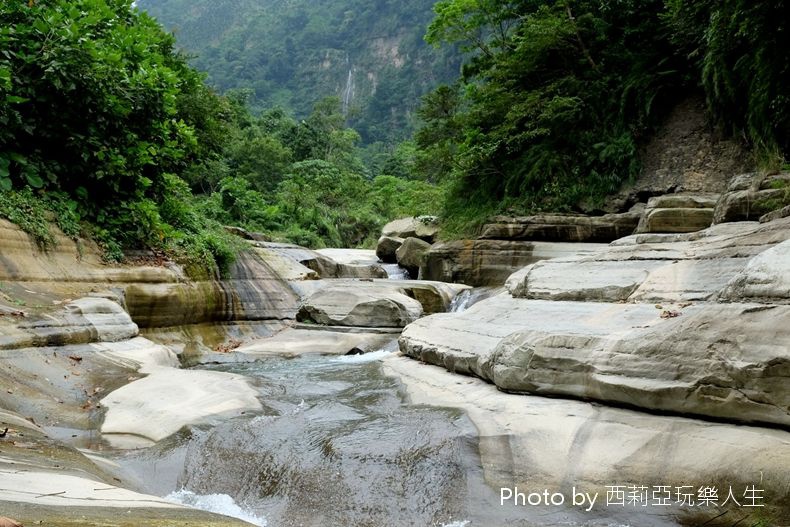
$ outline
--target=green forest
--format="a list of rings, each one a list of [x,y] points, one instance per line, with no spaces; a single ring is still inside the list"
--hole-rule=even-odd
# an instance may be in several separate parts
[[[148,248],[184,262],[193,274],[224,274],[241,245],[222,226],[235,225],[306,246],[371,246],[384,222],[403,215],[438,214],[446,226],[445,236],[464,236],[493,212],[577,211],[581,203],[598,203],[640,172],[639,149],[674,105],[690,93],[699,93],[707,101],[710,119],[722,132],[747,141],[759,165],[768,170],[781,166],[790,147],[788,17],[783,2],[728,0],[503,1],[497,0],[440,0],[425,20],[413,3],[389,3],[377,13],[370,2],[314,2],[327,27],[315,27],[315,13],[296,10],[291,27],[265,16],[251,18],[229,2],[147,2],[166,19],[185,17],[175,36],[129,0],[8,0],[0,6],[0,215],[22,226],[45,249],[54,242],[48,225],[53,220],[68,236],[87,236],[102,244],[109,259],[120,259],[127,248]],[[287,46],[306,58],[314,45],[326,49],[328,34],[345,41],[365,26],[386,33],[398,32],[390,15],[402,5],[404,33],[418,34],[443,57],[460,57],[451,80],[429,79],[431,91],[419,99],[415,91],[427,86],[407,77],[381,78],[393,91],[381,100],[382,110],[352,115],[344,99],[321,91],[288,69],[303,67]],[[376,116],[414,105],[414,121],[375,122]],[[204,38],[203,55],[193,59],[189,43]],[[209,39],[205,20],[216,30]]]
[[[358,132],[364,145],[380,142],[390,144],[408,138],[415,124],[413,116],[420,97],[441,83],[453,82],[460,69],[460,55],[454,46],[432,47],[423,40],[425,29],[433,17],[433,0],[139,0],[138,5],[176,34],[177,44],[193,57],[189,63],[207,74],[207,83],[222,93],[232,89],[248,89],[250,107],[255,111],[276,107],[287,109],[300,119],[306,117],[321,98],[331,95],[340,97],[348,124]]]

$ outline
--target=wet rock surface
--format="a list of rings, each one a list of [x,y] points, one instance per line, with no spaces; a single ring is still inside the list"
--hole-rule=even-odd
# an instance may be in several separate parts
[[[680,417],[656,415],[566,399],[506,394],[481,379],[468,377],[463,380],[439,367],[425,366],[416,369],[407,357],[390,356],[383,361],[384,372],[402,381],[411,403],[454,407],[465,411],[480,433],[479,450],[487,481],[495,487],[546,488],[568,493],[572,487],[605,494],[607,485],[693,485],[698,482],[727,489],[731,486],[741,491],[758,481],[771,491],[764,508],[748,510],[732,506],[709,509],[702,507],[608,507],[601,510],[606,520],[600,523],[641,526],[658,524],[709,525],[765,521],[781,525],[790,517],[788,488],[790,433],[767,428],[735,426]],[[599,525],[594,511],[585,515],[582,525]],[[544,518],[533,523],[539,525],[553,520]]]
[[[24,525],[76,526],[80,525],[125,526],[137,525],[166,526],[206,525],[211,526],[238,526],[247,524],[233,519],[189,509],[164,500],[160,497],[123,488],[129,483],[116,477],[79,451],[66,445],[20,415],[0,409],[0,424],[5,432],[0,442],[0,473],[3,477],[0,492],[0,509],[2,513]]]
[[[223,425],[192,438],[185,456],[187,462],[178,483],[195,494],[226,493],[254,513],[265,516],[270,525],[284,526],[355,525],[478,525],[491,527],[549,525],[605,525],[612,513],[597,511],[589,515],[567,508],[500,506],[498,490],[489,485],[507,481],[509,485],[526,480],[505,477],[499,470],[513,470],[505,460],[505,450],[492,466],[490,456],[480,465],[480,454],[496,451],[478,439],[475,427],[459,409],[441,407],[459,405],[459,399],[420,399],[417,405],[404,402],[398,378],[384,378],[379,361],[364,357],[306,358],[288,361],[273,359],[255,364],[226,366],[221,369],[258,378],[264,386],[281,388],[264,396],[264,402],[275,414]],[[675,525],[671,520],[638,513],[642,526]],[[483,435],[490,445],[511,440],[503,428],[493,437],[489,427]],[[535,453],[525,451],[520,468],[530,473],[526,459]],[[457,377],[439,378],[449,386],[457,384]],[[519,396],[501,395],[518,405]],[[463,393],[466,382],[456,388]]]
[[[293,318],[298,307],[298,297],[260,253],[242,254],[232,266],[229,279],[221,281],[184,281],[176,283],[146,284],[130,284],[125,291],[125,300],[130,314],[141,327],[164,327],[224,321],[260,321]]]

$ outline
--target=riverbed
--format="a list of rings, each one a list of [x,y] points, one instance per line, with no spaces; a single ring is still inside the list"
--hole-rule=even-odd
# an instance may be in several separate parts
[[[488,482],[480,453],[480,432],[462,409],[411,403],[405,386],[386,364],[400,360],[394,344],[370,354],[335,357],[309,356],[294,358],[269,357],[255,362],[230,362],[203,365],[198,368],[250,376],[258,390],[265,410],[255,415],[245,415],[212,428],[194,428],[147,449],[127,451],[105,451],[127,480],[135,480],[140,489],[190,506],[234,516],[257,525],[274,527],[342,525],[352,527],[379,526],[558,526],[659,527],[680,525],[670,518],[645,510],[601,508],[588,512],[572,506],[541,506],[501,504],[501,490]],[[482,439],[490,446],[508,438],[488,436]],[[458,384],[473,381],[459,377]]]

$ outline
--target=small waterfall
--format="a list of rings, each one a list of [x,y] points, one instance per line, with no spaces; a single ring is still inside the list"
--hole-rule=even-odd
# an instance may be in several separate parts
[[[165,499],[173,503],[184,505],[193,508],[240,519],[248,523],[261,527],[266,527],[267,523],[265,519],[256,515],[246,511],[236,504],[230,496],[222,494],[198,495],[190,491],[182,489],[168,495]]]
[[[350,106],[353,101],[355,93],[355,76],[356,68],[352,66],[349,67],[346,85],[342,97],[342,111],[344,115],[348,114]]]
[[[479,288],[467,289],[458,294],[452,301],[449,310],[449,312],[461,313],[480,301],[500,293],[503,291],[503,287],[477,287]]]
[[[466,289],[454,297],[449,308],[449,312],[459,313],[465,311],[469,306],[470,302],[472,299],[472,289]]]
[[[405,268],[401,267],[397,264],[381,264],[381,267],[385,270],[387,274],[387,278],[391,280],[404,280],[409,279],[408,271]]]

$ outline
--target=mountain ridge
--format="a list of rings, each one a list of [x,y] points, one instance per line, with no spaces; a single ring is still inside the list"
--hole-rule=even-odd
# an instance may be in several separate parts
[[[423,35],[433,16],[433,0],[411,0],[404,2],[346,0],[342,2],[294,0],[238,1],[139,0],[138,6],[176,34],[178,45],[192,57],[191,64],[208,74],[208,82],[221,92],[233,89],[252,89],[251,103],[256,110],[280,105],[300,118],[308,115],[316,102],[327,95],[341,98],[349,124],[359,132],[365,144],[380,141],[392,144],[407,137],[413,128],[413,115],[421,97],[440,84],[453,82],[460,69],[460,53],[455,49],[435,49],[424,42]]]

